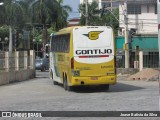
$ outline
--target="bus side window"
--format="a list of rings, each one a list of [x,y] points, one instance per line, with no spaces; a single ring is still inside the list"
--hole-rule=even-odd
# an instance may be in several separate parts
[[[66,35],[66,44],[65,42],[66,46],[66,52],[69,52],[70,38],[70,35]]]
[[[54,46],[55,42],[54,44],[55,40],[55,36],[53,36],[51,40],[51,51],[55,51],[55,44]]]
[[[62,52],[63,48],[62,47],[63,36],[60,36],[59,42],[59,46],[58,44],[59,47],[58,51],[61,52]]]
[[[58,44],[59,40],[58,41],[59,37],[60,36],[56,36],[55,45],[55,51],[58,52],[58,46],[59,42]]]
[[[65,36],[63,36],[62,45],[62,52],[65,52]]]
[[[63,48],[64,46],[63,51],[66,52],[66,35],[64,35],[64,39],[63,46]]]
[[[55,52],[69,52],[70,39],[70,35],[68,34],[64,35],[61,35],[53,36],[51,46],[51,50]]]

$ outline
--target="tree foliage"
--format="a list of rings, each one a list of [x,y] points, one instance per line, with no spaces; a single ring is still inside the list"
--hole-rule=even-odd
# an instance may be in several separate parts
[[[87,25],[94,25],[98,22],[95,22],[99,20],[99,15],[98,17],[99,11],[97,8],[98,8],[98,5],[96,1],[94,1],[90,4],[88,4],[88,19],[89,23],[88,21],[89,24]],[[86,23],[86,13],[85,4],[80,4],[79,6],[79,10],[81,14],[80,25],[85,25]]]
[[[117,8],[118,9],[114,9],[111,14],[111,11],[105,11],[107,12],[103,15],[105,16],[102,16],[101,22],[102,20],[101,24],[102,23],[101,25],[111,26],[113,29],[115,33],[116,36],[117,34],[117,33],[119,26],[119,21],[117,20],[119,17],[119,9]]]
[[[56,22],[56,28],[59,29],[60,29],[67,26],[67,19],[69,15],[68,13],[72,11],[71,7],[67,5],[63,5],[63,0],[57,0],[58,3],[57,8],[58,9],[56,9],[58,14]]]
[[[9,32],[9,30],[8,26],[4,25],[5,26],[1,26],[0,29],[0,37],[3,42],[7,36],[8,38]]]
[[[31,23],[38,23],[42,25],[43,25],[43,31],[42,31],[44,43],[48,42],[47,41],[48,35],[47,30],[48,26],[47,25],[51,26],[56,30],[58,30],[62,28],[67,26],[67,22],[68,12],[72,11],[70,10],[72,9],[68,6],[67,5],[65,6],[62,5],[63,1],[64,0],[35,0],[31,2],[28,10],[29,10],[31,21]]]
[[[6,24],[7,25],[11,25],[13,27],[18,28],[22,28],[24,26],[25,22],[24,16],[23,16],[25,13],[24,8],[22,4],[23,3],[25,2],[13,0],[3,0],[3,4],[4,3],[0,8],[1,8],[0,16],[3,16],[1,17],[2,21],[0,23],[2,25]]]
[[[42,32],[42,30],[37,33],[39,37],[35,36],[35,37],[45,39],[47,39],[47,31],[48,27],[53,27],[54,30],[58,30],[62,28],[67,26],[67,21],[68,13],[72,11],[71,7],[67,5],[63,5],[63,0],[0,0],[0,2],[1,2],[5,3],[1,6],[0,7],[0,17],[1,15],[0,22],[0,26],[6,25],[11,26],[12,26],[13,30],[15,29],[22,32],[22,30],[32,30],[37,25],[41,25],[44,27],[40,28],[44,30]],[[0,37],[2,36],[0,33]]]
[[[98,9],[98,3],[95,1],[93,2],[92,3],[88,5],[88,25],[101,26],[111,26],[114,30],[115,34],[117,34],[117,32],[119,25],[119,21],[116,19],[119,18],[119,10],[117,9],[115,9],[112,11],[105,9],[103,14],[101,17],[102,10],[98,10],[97,7]],[[79,11],[81,12],[80,25],[85,25],[86,19],[86,11],[85,4],[81,4],[79,7]]]

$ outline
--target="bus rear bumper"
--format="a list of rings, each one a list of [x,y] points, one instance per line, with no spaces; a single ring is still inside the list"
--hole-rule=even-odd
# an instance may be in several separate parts
[[[87,85],[98,85],[109,84],[113,84],[111,85],[116,84],[116,76],[105,76],[103,77],[72,77],[72,80],[70,81],[72,81],[70,85],[70,86],[74,86]]]

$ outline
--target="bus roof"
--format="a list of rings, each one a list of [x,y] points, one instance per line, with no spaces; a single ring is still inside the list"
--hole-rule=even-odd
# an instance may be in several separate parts
[[[95,28],[99,27],[103,27],[112,28],[109,26],[72,26],[70,27],[64,28],[55,33],[52,33],[51,36],[54,35],[66,34],[69,33],[75,28],[87,27],[92,28],[92,27]]]
[[[55,35],[64,34],[70,33],[74,28],[78,28],[82,26],[73,26],[71,27],[64,28],[55,33]]]

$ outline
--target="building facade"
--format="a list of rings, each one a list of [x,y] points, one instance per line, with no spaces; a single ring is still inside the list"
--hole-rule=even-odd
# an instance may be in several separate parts
[[[75,26],[79,26],[80,18],[75,18],[68,20],[68,27]]]
[[[127,3],[127,5],[124,4],[124,2],[120,2],[119,7],[119,25],[120,29],[119,31],[119,35],[124,35],[124,28],[125,26],[124,13],[127,8],[128,22],[128,28],[131,29],[135,29],[137,35],[138,34],[145,34],[150,35],[156,34],[158,33],[157,20],[157,0],[128,0]]]

